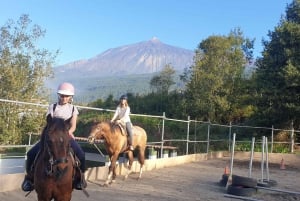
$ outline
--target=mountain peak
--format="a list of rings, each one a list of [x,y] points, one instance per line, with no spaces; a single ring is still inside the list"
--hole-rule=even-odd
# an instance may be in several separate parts
[[[114,76],[119,75],[142,74],[146,74],[158,72],[167,64],[172,64],[175,70],[181,71],[192,64],[194,53],[193,51],[165,44],[156,37],[152,37],[149,41],[145,41],[137,43],[131,45],[127,45],[115,48],[109,49],[100,54],[95,57],[86,60],[74,62],[55,68],[56,75],[61,74],[61,76],[70,75],[74,77],[82,76],[83,74],[86,76]]]
[[[150,42],[155,43],[161,43],[159,39],[158,38],[154,36],[154,37],[151,38]]]

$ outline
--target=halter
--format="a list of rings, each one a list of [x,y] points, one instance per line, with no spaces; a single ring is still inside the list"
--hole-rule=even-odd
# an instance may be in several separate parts
[[[52,153],[50,148],[47,142],[49,137],[48,132],[48,127],[45,134],[46,135],[44,141],[44,145],[46,148],[47,152],[49,156],[48,164],[45,170],[47,176],[53,176],[55,174],[56,177],[60,177],[67,171],[67,167],[62,170],[58,168],[54,169],[54,167],[62,163],[68,163],[68,156],[63,157],[56,159],[55,158]],[[69,151],[68,151],[65,153],[69,153]]]

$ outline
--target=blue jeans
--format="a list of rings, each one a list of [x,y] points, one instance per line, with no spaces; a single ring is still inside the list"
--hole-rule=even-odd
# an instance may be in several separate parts
[[[133,141],[132,127],[131,122],[126,122],[126,129],[129,136],[129,142],[131,146]]]
[[[76,141],[72,138],[70,140],[70,144],[73,150],[80,161],[80,168],[82,172],[85,172],[85,153]]]

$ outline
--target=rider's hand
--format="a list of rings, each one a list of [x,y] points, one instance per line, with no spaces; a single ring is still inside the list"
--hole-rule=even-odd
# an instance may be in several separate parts
[[[75,139],[75,137],[73,133],[69,132],[69,134],[70,138]]]

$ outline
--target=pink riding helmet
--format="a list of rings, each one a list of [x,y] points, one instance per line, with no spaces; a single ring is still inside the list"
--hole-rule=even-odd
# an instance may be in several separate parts
[[[57,90],[57,93],[63,95],[65,95],[74,96],[75,92],[75,89],[73,85],[67,82],[63,82],[65,83],[60,84]]]

